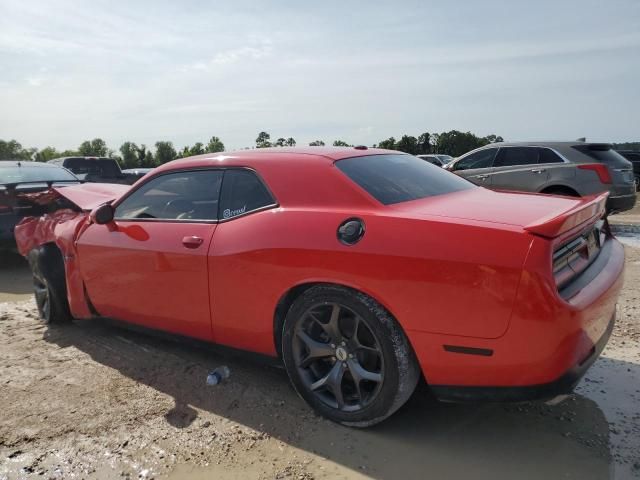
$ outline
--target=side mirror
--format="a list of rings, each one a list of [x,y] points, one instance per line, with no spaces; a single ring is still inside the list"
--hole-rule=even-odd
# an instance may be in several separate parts
[[[111,204],[103,204],[92,211],[90,215],[91,220],[95,223],[101,225],[107,224],[113,222],[115,210]]]

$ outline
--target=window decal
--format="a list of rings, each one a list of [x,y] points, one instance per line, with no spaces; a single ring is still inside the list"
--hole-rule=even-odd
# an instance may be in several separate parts
[[[228,209],[228,208],[223,211],[223,218],[225,219],[233,217],[242,214],[246,212],[246,206],[245,204],[242,208],[234,210]]]

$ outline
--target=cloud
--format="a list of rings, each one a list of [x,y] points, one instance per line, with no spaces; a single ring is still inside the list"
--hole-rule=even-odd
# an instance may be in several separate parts
[[[256,60],[262,60],[272,55],[273,49],[271,41],[263,39],[260,45],[255,46],[250,45],[224,50],[217,53],[208,60],[200,60],[180,68],[183,72],[191,70],[202,71],[211,71],[222,66],[246,62],[249,64]]]
[[[272,49],[270,45],[263,45],[259,47],[244,47],[219,53],[211,60],[211,64],[225,64],[234,63],[244,59],[259,59],[264,58],[270,55]]]
[[[44,82],[44,77],[33,76],[32,77],[28,77],[27,76],[26,81],[28,85],[33,87],[37,87],[41,86]]]

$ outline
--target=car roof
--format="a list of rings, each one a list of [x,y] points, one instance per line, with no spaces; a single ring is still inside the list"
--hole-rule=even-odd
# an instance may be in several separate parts
[[[351,147],[272,147],[268,148],[259,148],[227,152],[211,153],[174,160],[158,167],[154,170],[161,171],[179,168],[194,168],[215,165],[226,166],[234,166],[241,165],[250,167],[255,165],[268,163],[274,159],[282,161],[299,161],[330,164],[342,159],[362,156],[388,154],[404,154],[403,152],[373,148]]]
[[[114,160],[110,157],[90,156],[83,156],[79,155],[77,156],[57,157],[57,158],[50,160],[49,161],[49,162],[53,162],[62,161],[69,159],[74,159],[74,160],[78,159],[91,160]]]
[[[40,162],[33,161],[11,160],[0,160],[0,167],[18,167],[22,166],[26,167],[47,168],[61,168],[60,166],[52,164]]]
[[[529,146],[534,147],[536,146],[556,148],[561,147],[566,147],[590,145],[608,145],[612,147],[611,144],[604,142],[592,142],[570,141],[524,141],[520,142],[502,142],[492,143],[480,148],[498,147],[519,146]]]

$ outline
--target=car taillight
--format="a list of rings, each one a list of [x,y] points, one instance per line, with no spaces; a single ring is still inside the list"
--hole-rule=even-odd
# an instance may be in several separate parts
[[[578,165],[578,169],[589,170],[596,172],[601,182],[605,184],[612,184],[612,179],[609,170],[607,166],[602,164],[588,164],[584,165]]]
[[[603,245],[606,240],[605,225],[604,221],[600,219],[594,226],[589,228],[578,236],[556,249],[553,254],[553,274],[559,291],[585,270],[595,259],[598,256]]]

